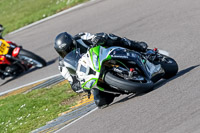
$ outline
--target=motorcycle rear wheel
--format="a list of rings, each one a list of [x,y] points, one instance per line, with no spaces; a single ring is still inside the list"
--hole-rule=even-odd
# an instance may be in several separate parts
[[[39,68],[43,67],[47,65],[46,61],[41,57],[27,50],[21,49],[18,56],[19,58],[26,61],[32,65],[38,67]]]
[[[165,56],[163,55],[165,59],[165,61],[158,61],[160,62],[155,61],[154,64],[161,64],[162,68],[164,69],[165,73],[163,77],[164,79],[168,79],[176,75],[178,71],[178,65],[175,60],[167,56]]]

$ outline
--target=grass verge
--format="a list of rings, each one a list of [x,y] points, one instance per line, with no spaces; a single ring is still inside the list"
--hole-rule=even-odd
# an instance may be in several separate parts
[[[42,126],[46,125],[47,122],[52,120],[58,117],[58,114],[68,110],[73,106],[77,104],[76,100],[77,101],[78,101],[84,96],[75,93],[71,90],[70,85],[66,82],[68,81],[65,81],[61,83],[52,87],[35,90],[32,91],[26,94],[19,94],[5,98],[0,100],[0,133],[13,132],[18,133],[22,133],[29,132],[38,128]]]
[[[65,9],[69,8],[73,6],[84,2],[89,0],[0,0],[0,19],[1,19],[0,23],[4,25],[5,29],[4,35],[12,31],[20,28],[34,22],[44,18],[52,15]]]

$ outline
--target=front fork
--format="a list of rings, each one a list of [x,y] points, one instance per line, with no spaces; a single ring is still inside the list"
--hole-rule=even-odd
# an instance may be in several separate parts
[[[124,78],[129,79],[133,79],[131,78],[135,75],[138,75],[138,72],[134,69],[136,68],[130,68],[129,70],[119,66],[117,67],[113,67],[112,70],[113,71],[121,75],[126,75],[126,77]]]

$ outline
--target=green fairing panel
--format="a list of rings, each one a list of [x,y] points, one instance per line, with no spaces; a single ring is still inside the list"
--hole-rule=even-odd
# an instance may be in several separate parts
[[[82,87],[83,88],[87,90],[89,90],[97,83],[98,79],[93,78],[91,79],[90,80],[86,82],[81,85]]]
[[[93,52],[98,56],[99,56],[100,46],[97,46],[93,48]]]
[[[104,88],[97,86],[98,87],[100,91],[104,91]]]
[[[89,52],[90,52],[91,60],[93,64],[94,69],[98,72],[100,72],[100,68],[101,68],[99,59],[99,55],[100,47],[102,46],[97,46],[93,48],[91,48]],[[94,62],[93,58],[94,59],[98,59],[96,61],[98,62]],[[96,58],[94,57],[92,56],[96,56]],[[95,66],[96,66],[96,67],[95,68]]]
[[[111,58],[111,57],[109,54],[106,58],[105,57],[101,63],[100,63],[99,54],[100,54],[100,50],[101,46],[97,46],[95,47],[90,49],[89,51],[91,59],[91,60],[93,64],[94,69],[98,72],[100,72],[101,68],[101,64],[102,63],[107,60],[110,60]],[[86,82],[81,85],[82,87],[83,88],[87,90],[89,90],[94,86],[97,84],[98,80],[98,79],[93,78],[91,79],[90,80]],[[98,71],[94,66],[93,58],[93,54],[97,54],[96,55],[98,59],[98,63],[99,69]],[[97,86],[99,90],[104,91],[104,88]]]

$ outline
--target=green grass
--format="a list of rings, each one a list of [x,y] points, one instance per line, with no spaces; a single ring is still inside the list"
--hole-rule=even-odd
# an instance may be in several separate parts
[[[3,24],[6,29],[5,30],[4,35],[12,31],[39,20],[52,15],[58,12],[83,2],[88,1],[89,0],[0,0],[0,24]]]
[[[58,117],[58,114],[66,111],[70,109],[71,106],[75,105],[77,100],[82,98],[81,97],[81,96],[75,93],[71,90],[70,85],[65,83],[64,85],[56,85],[49,88],[45,88],[37,90],[32,91],[26,94],[19,94],[5,98],[0,100],[0,133],[10,132],[20,133],[24,133],[29,132],[38,128],[47,124],[45,123]]]

